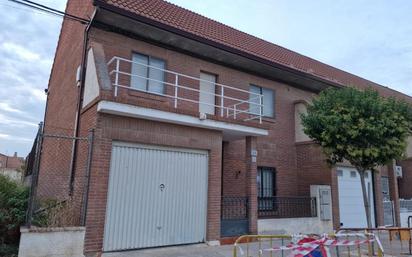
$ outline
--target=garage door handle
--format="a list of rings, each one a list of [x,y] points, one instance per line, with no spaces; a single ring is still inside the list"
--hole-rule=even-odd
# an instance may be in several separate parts
[[[165,189],[165,185],[164,184],[160,184],[159,189],[160,187],[160,191],[163,191]]]

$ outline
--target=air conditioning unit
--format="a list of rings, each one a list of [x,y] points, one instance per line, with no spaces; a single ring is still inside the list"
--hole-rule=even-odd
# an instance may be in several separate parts
[[[403,171],[401,166],[395,166],[395,174],[397,178],[402,178],[403,176]]]

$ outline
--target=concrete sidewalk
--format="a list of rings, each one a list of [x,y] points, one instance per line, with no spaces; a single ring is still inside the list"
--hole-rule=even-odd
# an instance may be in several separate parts
[[[173,246],[169,247],[155,248],[141,250],[127,251],[108,253],[104,253],[101,257],[233,257],[233,245],[217,246],[209,246],[205,244],[194,244],[196,245]]]

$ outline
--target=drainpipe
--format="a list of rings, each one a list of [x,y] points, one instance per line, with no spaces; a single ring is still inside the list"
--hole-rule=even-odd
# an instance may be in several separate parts
[[[76,138],[79,137],[80,119],[82,105],[83,99],[83,94],[85,82],[86,65],[87,59],[87,53],[89,32],[94,20],[96,14],[98,9],[96,7],[92,16],[84,31],[83,47],[81,65],[81,73],[77,105],[77,109],[75,121],[75,129],[73,134],[74,138]],[[77,141],[78,140],[74,139],[73,142],[70,167],[70,183],[69,187],[70,187],[69,195],[71,196],[73,193],[74,185],[75,171],[75,167],[77,156],[76,157],[77,147]]]

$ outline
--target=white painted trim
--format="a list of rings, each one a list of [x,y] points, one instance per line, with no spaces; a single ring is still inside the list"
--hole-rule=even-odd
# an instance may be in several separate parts
[[[208,241],[205,243],[209,246],[220,246],[220,241],[216,240],[210,240],[212,241]]]
[[[153,109],[130,105],[126,104],[107,101],[99,101],[97,108],[98,112],[124,116],[144,119],[156,121],[203,128],[217,130],[230,133],[229,132],[251,136],[268,136],[268,130],[257,128],[226,122],[211,120],[210,119],[202,120],[196,117]]]
[[[120,141],[113,141],[112,145],[115,146],[125,147],[130,148],[136,148],[145,149],[156,150],[172,152],[182,152],[186,153],[199,154],[208,156],[208,151],[206,150],[201,150],[188,148],[176,147],[172,147],[160,145],[147,144],[133,143],[126,142]]]

